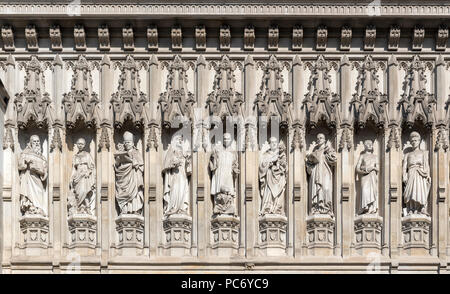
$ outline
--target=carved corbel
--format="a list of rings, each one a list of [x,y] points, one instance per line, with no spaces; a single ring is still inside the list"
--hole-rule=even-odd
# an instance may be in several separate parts
[[[341,35],[340,50],[344,50],[346,51],[350,50],[351,46],[352,35],[352,31],[351,27],[347,26],[343,26],[341,29]]]
[[[340,151],[346,148],[347,150],[351,150],[351,149],[353,146],[353,129],[348,125],[341,125],[342,130],[339,142],[338,148]]]
[[[109,30],[108,26],[104,25],[103,25],[98,28],[98,33],[99,49],[102,50],[110,50],[110,37]]]
[[[364,50],[370,51],[368,50],[374,50],[376,41],[376,29],[375,25],[368,25],[365,30],[364,45]]]
[[[75,49],[79,51],[83,51],[86,50],[86,37],[85,30],[83,25],[76,25],[74,28],[74,33]]]
[[[12,27],[8,25],[4,25],[2,28],[2,35],[3,47],[5,51],[13,51],[15,50],[14,39],[14,34],[13,29]]]
[[[449,147],[448,132],[444,124],[441,125],[437,127],[438,131],[436,139],[435,147],[435,151],[438,151],[442,149],[445,153],[447,151]]]
[[[195,28],[196,51],[197,50],[206,50],[206,29],[204,25],[200,25]]]
[[[133,29],[131,26],[127,26],[123,28],[122,27],[123,46],[124,50],[131,51],[135,50],[134,45],[134,34]]]
[[[222,25],[220,28],[219,38],[220,50],[230,50],[231,44],[231,33],[230,26],[228,25]]]
[[[39,49],[38,40],[38,35],[36,29],[37,28],[33,25],[28,25],[25,29],[25,37],[28,51],[36,51]]]
[[[244,28],[244,50],[254,50],[255,36],[255,30],[253,25],[248,25],[248,26]]]
[[[440,25],[437,32],[436,39],[436,50],[445,50],[447,46],[447,42],[449,37],[449,30],[447,26],[448,25]]]
[[[293,27],[292,36],[292,50],[302,50],[303,42],[303,27],[300,25],[296,25]]]
[[[327,41],[328,31],[326,26],[322,25],[317,28],[316,37],[316,50],[325,50],[327,46]]]
[[[412,46],[412,50],[422,50],[424,40],[425,36],[425,30],[423,26],[421,25],[416,25],[413,30]]]
[[[61,31],[59,25],[54,25],[50,27],[49,32],[50,39],[51,45],[51,49],[55,51],[61,51],[62,49],[62,38]]]
[[[182,48],[182,31],[181,26],[177,25],[177,26],[172,27],[171,31],[172,49],[173,50],[181,50]]]
[[[394,149],[397,150],[400,148],[401,144],[401,133],[399,127],[395,124],[391,124],[388,129],[388,130],[385,131],[389,131],[389,136],[387,142],[387,149],[390,150]]]
[[[268,50],[278,50],[279,40],[279,30],[277,25],[274,25],[270,27],[268,31]]]
[[[99,149],[102,150],[108,151],[110,148],[110,139],[109,135],[108,128],[106,125],[102,125],[101,129],[101,133],[99,141]]]
[[[388,50],[398,50],[401,33],[401,29],[399,25],[392,25],[390,28],[389,32],[388,43]]]
[[[299,121],[296,121],[292,123],[293,133],[292,144],[291,146],[292,150],[297,150],[295,149],[302,150],[306,146],[305,143],[305,132],[304,128]]]
[[[151,50],[157,50],[158,48],[158,31],[156,26],[154,25],[147,27],[147,33],[148,49]]]

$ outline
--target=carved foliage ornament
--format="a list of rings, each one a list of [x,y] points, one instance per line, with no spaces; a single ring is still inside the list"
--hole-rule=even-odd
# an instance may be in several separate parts
[[[181,26],[173,26],[171,30],[172,48],[172,50],[181,50],[182,48],[182,31]]]
[[[317,28],[316,39],[316,50],[325,50],[327,46],[327,41],[328,31],[326,26],[322,25]]]
[[[426,87],[426,78],[425,74],[426,66],[416,54],[413,59],[407,71],[404,84],[405,84],[405,91],[400,102],[406,115],[406,119],[405,123],[411,127],[415,121],[421,121],[426,126],[431,126],[435,121],[435,115],[436,101],[433,95],[427,92]]]
[[[367,26],[365,31],[364,46],[364,50],[374,50],[375,46],[376,36],[376,28],[374,25],[371,25]]]
[[[93,92],[92,85],[93,82],[91,72],[92,69],[85,57],[80,55],[73,68],[73,73],[71,91],[65,94],[64,93],[63,103],[65,107],[66,117],[66,123],[69,128],[74,128],[78,120],[85,123],[87,127],[95,127],[99,116],[96,113],[96,105],[100,102],[97,94]]]
[[[187,76],[186,72],[188,69],[188,65],[183,61],[179,55],[176,55],[173,61],[169,64],[168,69],[169,73],[167,78],[166,91],[160,95],[159,102],[161,106],[162,116],[162,122],[164,126],[169,127],[177,120],[183,122],[191,118],[191,108],[195,101],[192,93],[188,92],[187,85]]]
[[[316,127],[319,121],[324,121],[329,127],[335,127],[339,120],[339,115],[337,110],[337,106],[340,102],[340,98],[338,94],[332,93],[330,88],[331,80],[331,76],[328,74],[329,70],[329,66],[323,55],[319,55],[317,60],[312,67],[310,79],[308,86],[309,91],[303,101],[303,103],[306,108],[309,119],[309,125],[312,127]]]
[[[241,106],[243,102],[243,99],[241,94],[235,91],[234,87],[235,79],[234,72],[236,69],[236,64],[230,60],[228,56],[224,55],[219,63],[214,68],[216,72],[214,82],[213,91],[209,94],[206,102],[209,107],[211,114],[220,118],[223,119],[227,116],[242,116],[242,111]]]
[[[384,127],[387,118],[385,110],[387,103],[387,96],[382,94],[379,90],[379,81],[377,73],[378,67],[369,54],[365,59],[359,70],[356,88],[357,88],[357,92],[353,96],[351,103],[355,109],[356,117],[356,121],[359,127],[363,128],[369,120],[379,127]]]
[[[290,119],[290,113],[289,108],[291,101],[291,95],[283,91],[282,86],[283,82],[283,78],[281,73],[282,69],[282,65],[278,61],[274,55],[271,55],[268,62],[264,65],[264,75],[262,79],[262,83],[255,103],[257,105],[259,114],[268,117],[274,116],[280,119],[281,126],[288,126]]]
[[[278,50],[279,36],[279,31],[278,26],[274,25],[270,27],[268,31],[268,50]]]
[[[121,128],[127,119],[130,121],[137,127],[142,127],[145,121],[144,106],[147,101],[146,95],[140,91],[140,81],[138,67],[134,59],[131,55],[128,55],[125,61],[120,65],[121,73],[119,80],[118,91],[112,95],[111,102],[113,106],[114,120],[114,126],[117,128]]]
[[[158,32],[157,27],[153,25],[154,26],[150,26],[147,28],[147,32],[148,48],[150,50],[157,50],[158,48]]]
[[[231,42],[231,33],[230,26],[228,25],[223,25],[220,27],[219,38],[220,50],[230,50]]]
[[[422,50],[425,34],[425,30],[423,26],[421,25],[416,25],[413,30],[412,49],[413,50]]]
[[[41,66],[36,56],[32,55],[31,59],[25,66],[26,73],[23,93],[16,94],[17,121],[19,128],[25,128],[28,123],[32,121],[36,122],[37,126],[41,128],[47,126],[49,122],[48,120],[49,116],[49,105],[51,102],[49,94],[45,90],[43,71]]]
[[[436,39],[436,50],[444,50],[446,49],[447,41],[449,37],[449,30],[447,26],[445,25],[440,25],[437,32]]]
[[[134,50],[134,36],[133,29],[131,26],[127,26],[122,29],[122,33],[124,50]]]

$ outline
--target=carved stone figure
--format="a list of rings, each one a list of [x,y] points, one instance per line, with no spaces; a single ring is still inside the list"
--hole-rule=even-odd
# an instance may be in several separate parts
[[[284,201],[284,194],[286,187],[286,183],[287,164],[285,151],[286,149],[283,142],[279,143],[277,138],[273,137],[269,138],[270,149],[265,151],[262,156],[259,166],[259,175],[261,187],[261,197],[262,199],[260,213],[261,216],[268,214],[275,214],[284,215],[283,203]]]
[[[336,154],[330,143],[326,141],[324,134],[320,133],[317,136],[317,144],[313,149],[313,151],[306,156],[307,171],[310,176],[309,183],[309,194],[311,198],[311,214],[326,214],[333,215],[333,184],[332,171],[330,165],[333,165],[337,160]]]
[[[361,191],[361,205],[360,210],[358,214],[374,214],[378,212],[378,175],[379,169],[378,164],[378,160],[377,156],[373,154],[373,144],[371,140],[366,140],[364,143],[365,150],[360,156],[356,168],[356,172],[360,175]]]
[[[143,180],[144,164],[142,156],[134,145],[134,137],[132,133],[126,131],[123,136],[123,145],[119,143],[118,150],[114,155],[115,159],[114,167],[116,179],[116,199],[120,209],[120,215],[125,214],[133,214],[140,215],[142,214],[143,204],[144,184]]]
[[[183,147],[182,135],[175,135],[172,139],[171,144],[164,159],[164,166],[162,171],[164,178],[164,189],[163,193],[164,207],[164,216],[167,217],[173,214],[182,214],[189,215],[189,184],[188,177],[192,173],[191,162],[191,156],[185,150]]]
[[[428,158],[428,151],[419,149],[421,138],[419,132],[412,132],[410,135],[410,142],[412,146],[412,150],[405,155],[403,162],[403,182],[405,183],[404,196],[404,202],[406,205],[408,215],[411,214],[421,214],[428,215],[427,209],[427,205],[431,182]]]
[[[46,217],[48,216],[47,179],[48,173],[48,168],[47,161],[42,154],[40,140],[37,135],[32,135],[26,148],[21,154],[19,159],[18,168],[20,175],[20,209],[23,215],[40,215]]]
[[[70,193],[69,200],[69,214],[77,214],[75,213],[95,215],[95,213],[96,179],[95,163],[90,154],[85,149],[86,142],[84,138],[79,138],[76,143],[78,153],[74,155],[72,167],[72,172],[69,184]]]
[[[236,194],[235,179],[239,172],[238,154],[234,149],[233,151],[231,134],[225,133],[223,136],[223,145],[216,145],[213,150],[210,161],[210,169],[212,173],[211,194],[214,198],[214,215],[235,215],[235,200]]]

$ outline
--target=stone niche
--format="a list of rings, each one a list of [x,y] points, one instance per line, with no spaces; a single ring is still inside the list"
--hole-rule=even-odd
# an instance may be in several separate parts
[[[307,173],[308,193],[308,215],[306,219],[307,241],[308,254],[316,256],[329,256],[334,254],[335,243],[336,209],[336,195],[337,191],[336,178],[336,166],[330,165],[332,177],[332,185],[333,189],[332,194],[332,199],[331,214],[319,213],[313,213],[310,179],[312,177]],[[306,139],[306,154],[310,153],[313,149],[317,142],[317,135],[320,133],[324,134],[328,145],[336,151],[336,131],[333,129],[326,126],[320,122],[318,126],[308,132],[305,137]]]
[[[63,190],[67,192],[67,207],[68,217],[67,219],[69,235],[68,249],[82,250],[95,249],[97,244],[97,209],[100,203],[99,198],[99,188],[97,175],[99,174],[97,165],[96,138],[95,130],[94,129],[82,127],[68,131],[66,137],[66,141],[68,148],[67,152],[71,159],[65,167],[66,171],[64,175],[68,178],[63,182],[70,184]],[[74,171],[74,160],[75,156],[78,151],[76,144],[80,137],[84,139],[86,143],[84,150],[89,153],[94,163],[95,193],[91,196],[92,202],[90,207],[78,207],[73,194],[72,195],[70,182],[71,176]]]
[[[21,237],[19,247],[22,251],[24,255],[33,256],[47,255],[52,236],[51,235],[48,212],[50,211],[49,182],[48,175],[47,178],[43,183],[45,190],[45,194],[43,198],[46,203],[47,215],[32,214],[22,213],[20,208],[21,206],[19,196],[17,202],[19,218],[19,222]],[[38,128],[33,122],[24,129],[19,129],[18,134],[18,138],[20,149],[18,153],[20,155],[25,149],[32,135],[37,135],[39,138],[41,146],[42,154],[47,161],[48,166],[49,153],[48,128]],[[20,179],[17,186],[20,190]],[[47,165],[47,175],[48,173],[48,167]]]
[[[431,187],[428,195],[427,208],[426,210],[429,215],[412,213],[409,215],[404,200],[404,195],[402,195],[402,217],[401,221],[402,235],[401,253],[405,255],[415,256],[420,255],[430,255],[431,223],[431,208],[432,204],[431,197],[432,189]],[[421,137],[420,150],[426,150],[430,152],[432,144],[430,138],[430,130],[429,130],[421,125],[416,123],[413,127],[402,132],[402,138],[403,160],[406,154],[411,151],[410,134],[414,131],[418,132]],[[431,177],[432,156],[428,155],[430,170],[430,175]],[[405,183],[403,183],[403,194],[405,191]]]
[[[124,256],[137,256],[143,254],[144,242],[144,207],[145,203],[142,200],[142,210],[140,214],[126,213],[120,215],[120,209],[116,197],[116,187],[114,187],[115,211],[116,239],[115,248],[118,249],[117,254]],[[134,146],[144,159],[143,151],[144,145],[142,141],[143,136],[141,130],[129,126],[128,120],[120,130],[115,130],[114,135],[114,145],[111,149],[114,154],[123,149],[123,136],[126,131],[133,133]],[[144,171],[143,181],[145,181],[145,169]],[[144,193],[142,188],[142,195]]]
[[[355,160],[355,206],[354,229],[354,241],[353,246],[357,253],[361,255],[366,255],[372,252],[380,254],[383,242],[383,238],[382,234],[383,226],[384,204],[384,192],[381,176],[384,172],[380,155],[381,149],[382,131],[375,128],[369,125],[369,127],[361,128],[357,130],[354,136]],[[377,205],[377,212],[368,212],[367,205],[363,208],[362,204],[362,176],[356,170],[359,160],[365,149],[364,144],[366,140],[370,140],[373,145],[373,153],[377,158],[377,166],[378,170],[377,177],[377,203],[371,205]],[[363,161],[361,169],[365,169]]]
[[[189,196],[188,194],[189,204],[187,214],[179,213],[163,216],[162,223],[162,228],[164,235],[162,242],[162,253],[166,256],[190,256],[192,248],[192,232],[193,222],[191,214],[192,214],[192,175],[187,175],[187,179],[189,186]],[[169,127],[162,129],[161,138],[164,150],[162,155],[163,165],[173,138],[178,135],[181,135],[183,149],[191,158],[191,170],[192,168],[192,130],[189,124],[182,124],[180,128],[175,128],[177,122],[182,123],[184,122],[175,118],[173,124],[174,129]],[[162,178],[161,183],[165,186],[165,179],[164,174],[161,174]],[[163,215],[165,211],[161,211],[161,215]],[[161,190],[164,195],[164,188]]]

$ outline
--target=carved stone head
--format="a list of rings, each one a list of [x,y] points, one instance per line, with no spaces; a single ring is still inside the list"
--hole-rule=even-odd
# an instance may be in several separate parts
[[[32,135],[30,138],[29,145],[32,149],[35,152],[39,154],[41,153],[41,145],[40,140],[38,135]]]
[[[323,133],[319,133],[318,135],[317,133],[317,145],[320,146],[324,145],[326,142],[325,135]]]
[[[275,137],[271,137],[269,140],[269,144],[271,151],[276,151],[278,148],[278,139]]]
[[[415,131],[412,131],[410,135],[410,142],[413,148],[415,149],[419,147],[421,141],[421,137],[419,133]]]
[[[134,146],[134,136],[131,132],[127,131],[123,133],[123,143],[126,151],[132,150]]]
[[[225,133],[223,136],[223,143],[225,147],[229,147],[230,146],[232,142],[231,135],[230,133]]]
[[[370,140],[365,140],[364,143],[365,151],[368,152],[373,152],[373,142]]]
[[[81,137],[81,138],[78,139],[76,143],[77,149],[78,147],[78,152],[80,152],[84,150],[86,143],[85,139]]]

